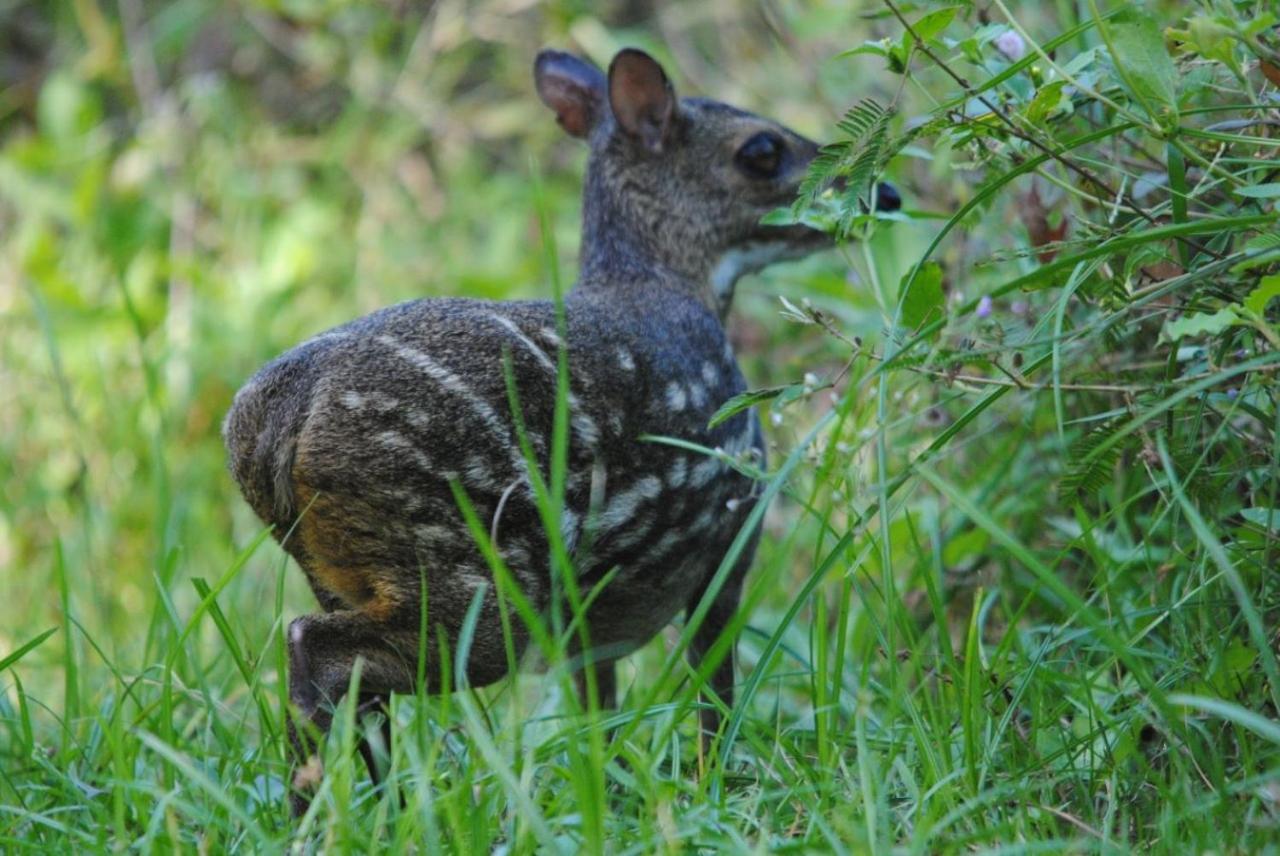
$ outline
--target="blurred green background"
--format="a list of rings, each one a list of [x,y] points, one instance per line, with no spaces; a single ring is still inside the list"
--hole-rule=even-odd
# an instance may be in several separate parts
[[[851,2],[287,2],[0,0],[0,665],[0,745],[0,847],[284,847],[367,853],[371,841],[411,846],[441,831],[459,851],[590,849],[635,839],[635,852],[785,847],[931,853],[1013,845],[1078,852],[1255,848],[1280,829],[1280,669],[1274,657],[1280,490],[1277,184],[1280,25],[1268,0],[1131,3],[898,4],[936,54],[985,93],[983,104],[910,42],[884,0]],[[845,111],[869,95],[897,109],[879,130],[906,213],[860,224],[873,238],[741,282],[730,328],[752,387],[790,385],[764,410],[776,468],[792,450],[801,458],[767,517],[739,643],[737,738],[723,764],[696,757],[694,687],[658,639],[623,667],[620,740],[571,712],[556,682],[538,674],[479,694],[402,701],[392,775],[413,809],[353,768],[349,728],[328,744],[325,795],[310,827],[292,826],[283,807],[283,627],[316,606],[302,579],[251,514],[228,475],[218,429],[235,391],[261,364],[317,332],[393,302],[424,296],[550,297],[537,200],[545,202],[566,282],[574,277],[584,146],[564,136],[532,90],[531,62],[543,45],[576,51],[603,65],[621,45],[643,46],[663,61],[679,92],[727,100],[828,140]],[[939,323],[904,360],[883,362],[918,326],[905,305]],[[1078,143],[1093,140],[1003,184],[1044,150]],[[915,289],[897,295],[904,272],[929,255]]]
[[[661,58],[681,92],[725,99],[821,137],[850,100],[897,85],[872,57],[832,58],[878,28],[851,3],[539,3],[522,0],[435,3],[243,2],[0,2],[0,577],[0,652],[60,622],[59,580],[66,579],[77,620],[127,662],[142,644],[132,619],[147,613],[156,584],[189,575],[215,578],[260,528],[226,474],[218,427],[235,390],[263,362],[320,330],[395,301],[445,294],[493,297],[549,296],[531,189],[532,170],[542,174],[567,281],[573,279],[584,146],[562,134],[532,90],[531,60],[542,45],[575,50],[603,65],[623,45],[640,45]],[[794,375],[789,350],[823,346],[775,340],[773,291],[785,290],[786,270],[773,285],[755,280],[740,291],[737,328],[753,383],[771,383],[769,364]],[[278,553],[264,548],[230,594],[247,619],[274,584]],[[40,664],[58,660],[53,643],[23,663],[30,690],[53,705],[62,679]],[[288,613],[310,610],[310,597],[291,572]],[[810,263],[843,291],[843,264],[830,257]]]

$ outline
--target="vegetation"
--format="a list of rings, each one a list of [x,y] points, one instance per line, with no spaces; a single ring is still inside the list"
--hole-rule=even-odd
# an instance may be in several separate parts
[[[1261,851],[1280,841],[1280,586],[1280,328],[1280,23],[1267,0],[1201,0],[1179,4],[1023,3],[701,4],[472,2],[352,4],[303,0],[0,2],[0,756],[0,850],[367,850],[380,847],[469,852],[886,851]],[[776,495],[744,603],[737,703],[709,757],[694,740],[698,681],[675,655],[681,628],[629,659],[619,712],[578,711],[562,663],[475,693],[398,699],[389,783],[373,789],[351,744],[359,732],[347,705],[327,746],[325,785],[307,817],[292,824],[283,801],[284,626],[314,605],[303,583],[234,492],[217,432],[232,393],[255,367],[308,335],[389,302],[423,295],[550,296],[557,261],[571,281],[582,149],[564,138],[532,93],[528,65],[539,45],[573,46],[601,62],[626,43],[662,56],[681,88],[749,106],[834,142],[795,207],[772,216],[823,225],[844,239],[841,251],[743,283],[732,330],[758,394],[728,405],[761,407],[774,449],[763,487]],[[903,212],[869,215],[862,201],[882,176],[903,190]]]

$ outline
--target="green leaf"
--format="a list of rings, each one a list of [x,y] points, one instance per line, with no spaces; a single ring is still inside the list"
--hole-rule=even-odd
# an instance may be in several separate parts
[[[1240,317],[1234,306],[1227,306],[1211,314],[1200,313],[1188,315],[1168,323],[1163,332],[1163,338],[1169,341],[1176,341],[1182,337],[1220,334],[1232,325],[1240,322]]]
[[[1269,232],[1263,232],[1249,239],[1243,247],[1243,252],[1254,256],[1232,266],[1231,272],[1236,274],[1272,263],[1280,258],[1280,235]]]
[[[873,41],[865,41],[861,46],[839,53],[836,58],[844,58],[856,55],[865,54],[872,54],[886,58],[889,54],[889,39],[881,39]]]
[[[920,40],[927,43],[934,40],[938,35],[942,33],[955,17],[958,7],[953,6],[940,9],[925,14],[914,24],[912,28]]]
[[[1239,514],[1249,523],[1261,528],[1280,531],[1280,508],[1253,507],[1239,510]]]
[[[905,276],[901,288],[907,288],[900,298],[901,304],[900,319],[902,326],[913,330],[943,314],[944,300],[942,289],[942,269],[936,262],[929,262],[922,267],[911,281]]]
[[[1195,708],[1206,714],[1225,719],[1251,731],[1268,740],[1280,745],[1280,723],[1231,702],[1220,699],[1182,694],[1169,694],[1168,701],[1172,704]]]
[[[776,226],[785,226],[794,225],[799,222],[795,212],[789,207],[784,208],[777,208],[769,212],[762,217],[760,221],[761,225]]]
[[[1039,88],[1032,100],[1025,109],[1024,114],[1028,120],[1034,124],[1039,125],[1051,118],[1070,113],[1073,107],[1070,96],[1065,92],[1067,83],[1065,80],[1055,80]]]
[[[1153,119],[1161,119],[1158,108],[1177,114],[1177,98],[1178,74],[1165,45],[1159,22],[1147,9],[1139,7],[1130,7],[1121,11],[1103,30],[1110,36],[1109,43],[1113,60],[1126,87]]]
[[[888,111],[874,99],[868,98],[856,104],[846,112],[836,126],[847,135],[850,141],[855,142],[863,137],[880,123]]]
[[[1234,55],[1235,41],[1234,32],[1228,19],[1223,16],[1211,16],[1204,14],[1191,16],[1186,30],[1185,40],[1192,49],[1203,57],[1225,63],[1234,68],[1236,64]]]
[[[1234,189],[1234,193],[1240,196],[1255,198],[1267,199],[1280,197],[1280,183],[1267,183],[1265,184],[1248,186]]]
[[[708,423],[708,429],[713,429],[743,411],[763,402],[773,399],[789,389],[798,389],[793,385],[788,385],[748,391],[735,396],[726,401],[711,417]]]
[[[24,656],[39,645],[59,629],[55,627],[47,630],[33,638],[5,657],[0,662],[0,673],[14,665]]]
[[[1263,278],[1258,286],[1244,299],[1243,304],[1246,309],[1259,316],[1264,314],[1267,304],[1274,298],[1280,295],[1280,273]]]

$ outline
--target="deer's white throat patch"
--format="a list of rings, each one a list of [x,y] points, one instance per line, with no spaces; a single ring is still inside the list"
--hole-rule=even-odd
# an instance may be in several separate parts
[[[761,269],[788,256],[788,246],[783,242],[774,243],[770,242],[749,244],[729,249],[721,258],[711,273],[711,283],[717,299],[724,302],[732,296],[735,283],[741,276]]]

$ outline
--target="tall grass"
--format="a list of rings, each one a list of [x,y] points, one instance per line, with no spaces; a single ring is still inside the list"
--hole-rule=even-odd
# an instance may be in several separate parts
[[[761,51],[769,30],[754,11],[724,3],[639,12],[647,28],[629,30],[568,3],[527,12],[501,50],[472,39],[512,10],[498,2],[413,12],[250,5],[225,14],[205,2],[42,8],[0,3],[15,33],[46,42],[51,62],[0,91],[0,560],[0,846],[7,850],[228,849],[665,852],[690,851],[1256,851],[1275,844],[1280,803],[1280,672],[1275,653],[1280,516],[1278,269],[1277,22],[1267,4],[1013,5],[770,9],[785,50]],[[773,502],[748,522],[766,533],[731,632],[740,634],[737,697],[707,755],[695,738],[700,676],[682,658],[699,612],[623,664],[619,711],[578,707],[565,654],[583,600],[562,544],[555,559],[569,608],[560,618],[532,616],[489,550],[512,620],[531,623],[546,667],[485,690],[397,698],[385,783],[373,788],[353,748],[364,730],[351,700],[335,716],[318,796],[299,823],[286,818],[284,626],[312,606],[296,572],[234,496],[215,431],[233,389],[256,365],[313,330],[400,297],[431,293],[554,295],[573,241],[576,171],[527,89],[527,61],[539,39],[563,44],[569,36],[599,58],[619,43],[668,41],[675,78],[792,121],[819,121],[784,90],[821,55],[817,79],[844,109],[806,197],[774,219],[801,218],[846,237],[842,252],[744,284],[733,333],[762,392],[731,406],[759,406],[774,448],[760,488]],[[902,214],[866,214],[865,195],[885,176],[908,198]],[[552,534],[564,483],[560,458],[539,488]],[[722,57],[734,73],[716,75],[704,56]],[[845,191],[820,192],[840,172]]]

